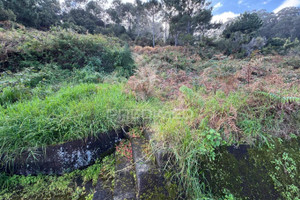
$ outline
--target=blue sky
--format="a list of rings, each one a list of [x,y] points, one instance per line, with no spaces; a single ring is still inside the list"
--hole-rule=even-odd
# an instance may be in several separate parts
[[[286,7],[290,7],[292,6],[299,7],[300,5],[300,0],[207,0],[212,2],[212,6],[214,6],[213,14],[214,16],[213,21],[226,21],[231,18],[235,17],[242,13],[246,11],[251,11],[256,10],[265,9],[270,12],[277,12],[282,9]],[[134,0],[121,0],[124,2],[134,2]],[[109,0],[107,1],[111,1],[113,0]]]
[[[214,7],[213,12],[214,18],[213,16],[213,21],[226,21],[231,18],[238,16],[238,14],[243,13],[246,11],[250,11],[264,9],[270,12],[275,12],[275,13],[286,7],[290,7],[292,6],[299,7],[300,5],[300,0],[212,0],[212,6]]]
[[[216,7],[215,8],[213,12],[214,15],[219,14],[230,11],[234,13],[242,13],[246,11],[252,10],[256,10],[265,9],[268,11],[272,11],[279,7],[284,1],[284,0],[235,0],[212,0],[212,5]]]
[[[270,12],[277,12],[282,9],[286,7],[290,7],[292,6],[296,7],[300,7],[300,0],[206,0],[212,2],[212,6],[214,7],[213,12],[214,18],[213,16],[213,21],[222,21],[224,22],[231,18],[235,17],[242,13],[246,11],[251,11],[256,10],[265,9]],[[124,2],[130,2],[132,3],[136,0],[121,0]],[[108,3],[110,3],[114,0],[108,0]],[[62,2],[65,0],[60,0],[58,1]],[[146,1],[148,0],[144,0],[142,1]]]

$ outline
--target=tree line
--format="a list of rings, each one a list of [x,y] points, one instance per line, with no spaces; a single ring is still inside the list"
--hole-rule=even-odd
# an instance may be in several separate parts
[[[80,33],[99,33],[117,36],[125,40],[131,40],[141,45],[155,45],[163,42],[177,45],[182,44],[185,38],[192,38],[195,32],[203,31],[210,23],[212,16],[212,9],[205,0],[189,0],[167,1],[149,0],[145,2],[138,0],[133,3],[124,3],[120,0],[114,0],[108,8],[106,0],[66,0],[61,4],[56,0],[0,0],[0,21],[9,20],[18,22],[28,27],[32,27],[41,30],[49,30],[50,27],[59,25],[65,28],[70,28]]]
[[[108,5],[107,0],[65,0],[62,4],[57,0],[0,0],[0,21],[10,20],[39,30],[48,30],[53,26],[59,26],[67,29],[71,29],[79,33],[88,33],[95,34],[99,33],[118,37],[125,41],[132,42],[138,45],[146,46],[165,45],[206,45],[216,47],[227,54],[240,53],[243,55],[249,55],[255,49],[267,48],[270,45],[283,47],[288,45],[287,39],[292,43],[300,39],[300,8],[293,7],[284,9],[277,13],[269,12],[265,10],[253,11],[240,15],[239,17],[225,24],[211,22],[213,8],[209,2],[205,0],[151,0],[145,1],[137,0],[133,3],[124,3],[120,0],[114,0]],[[212,30],[222,29],[223,28],[222,34],[216,35],[215,34],[209,35],[207,33]]]

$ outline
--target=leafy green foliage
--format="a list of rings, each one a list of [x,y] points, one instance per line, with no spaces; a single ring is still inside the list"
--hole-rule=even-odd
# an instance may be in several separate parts
[[[285,55],[290,52],[296,47],[300,44],[298,39],[296,39],[293,41],[292,41],[289,39],[275,37],[268,40],[265,47],[261,51],[265,54],[276,54]],[[293,52],[293,54],[297,54],[299,52]]]
[[[6,10],[0,6],[0,21],[5,21],[7,20],[14,21],[16,20],[16,16],[13,12],[13,11],[9,9],[10,10]]]
[[[256,13],[245,13],[241,16],[240,16],[238,20],[234,22],[227,26],[223,33],[224,37],[226,38],[230,38],[232,33],[239,32],[243,33],[244,34],[249,34],[254,32],[258,30],[262,25],[262,21],[258,16]]]
[[[133,72],[134,66],[130,50],[127,45],[122,49],[120,42],[114,38],[109,38],[99,35],[81,35],[61,30],[53,29],[52,31],[47,33],[36,31],[8,31],[3,35],[0,36],[7,44],[5,49],[1,49],[0,56],[1,70],[9,70],[16,71],[28,67],[34,67],[37,69],[41,69],[44,64],[55,63],[63,69],[68,69],[70,70],[82,68],[86,66],[90,66],[97,72],[111,73],[117,69],[121,68],[122,74],[128,76]],[[11,49],[10,53],[7,53],[8,48]]]
[[[10,10],[15,14],[17,22],[22,24],[26,26],[32,27],[40,29],[48,29],[53,25],[58,22],[59,18],[58,15],[60,11],[59,1],[55,0],[14,0],[10,1],[6,0],[1,0],[0,2],[2,3],[4,8],[8,10]]]
[[[224,51],[226,55],[234,54],[238,57],[244,57],[250,55],[252,51],[257,49],[252,48],[261,48],[264,44],[264,43],[253,40],[257,34],[258,29],[262,26],[262,21],[256,13],[245,13],[240,16],[237,20],[229,24],[223,32],[223,36],[225,39],[219,41],[218,44],[219,48]],[[263,43],[261,44],[258,45],[258,43]]]
[[[77,26],[79,27],[83,27],[85,28],[78,32],[80,33],[84,33],[88,31],[90,33],[100,33],[101,27],[104,27],[104,22],[99,18],[95,16],[95,15],[88,11],[80,8],[76,9],[72,9],[69,13],[65,13],[63,17],[64,21],[69,24],[72,23]]]
[[[180,45],[179,40],[183,35],[186,44],[192,43],[193,37],[191,37],[195,31],[203,31],[204,27],[205,27],[209,24],[212,17],[212,11],[209,7],[210,3],[204,0],[191,0],[169,1],[165,0],[164,3],[167,8],[166,13],[167,17],[170,21],[170,31],[174,39],[175,46]]]
[[[274,101],[281,103],[287,103],[300,102],[300,98],[298,97],[282,97],[276,94],[272,93],[268,93],[261,91],[257,92],[257,93],[265,96],[269,98]]]

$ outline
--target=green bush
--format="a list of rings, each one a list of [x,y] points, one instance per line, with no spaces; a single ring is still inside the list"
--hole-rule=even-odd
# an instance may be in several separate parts
[[[289,40],[291,39],[281,38],[273,38],[269,39],[266,45],[263,49],[262,52],[265,54],[276,54],[285,55],[289,53],[291,53],[295,55],[298,55],[299,53],[300,52],[296,50],[299,48],[299,41],[300,40],[296,39],[293,41]]]
[[[5,70],[17,71],[29,67],[41,68],[44,64],[51,63],[55,63],[63,69],[73,70],[82,68],[86,66],[92,66],[98,72],[110,73],[114,71],[118,68],[121,68],[127,76],[133,73],[134,63],[131,54],[130,49],[126,46],[122,49],[121,42],[114,38],[105,37],[101,35],[82,35],[75,33],[60,30],[56,28],[49,32],[33,31],[6,31],[0,38],[8,44],[4,49],[0,50],[0,70],[4,71]],[[8,53],[7,48],[10,48]]]
[[[4,9],[0,7],[0,21],[4,21],[9,20],[14,21],[16,20],[16,16],[13,12],[13,11],[9,9],[7,10]]]

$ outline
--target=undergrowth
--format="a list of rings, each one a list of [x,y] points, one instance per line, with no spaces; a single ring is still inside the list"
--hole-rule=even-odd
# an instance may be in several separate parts
[[[182,95],[178,100],[172,102],[172,106],[167,106],[172,114],[170,115],[159,116],[152,127],[155,131],[155,137],[159,144],[156,148],[166,150],[171,156],[171,162],[166,167],[174,172],[174,178],[181,183],[185,195],[190,199],[194,199],[217,198],[212,194],[210,182],[205,179],[212,169],[201,167],[203,161],[213,162],[216,158],[216,150],[223,146],[228,146],[232,145],[236,146],[244,144],[254,145],[271,144],[275,138],[289,138],[295,135],[299,135],[299,109],[294,108],[291,113],[283,115],[286,112],[284,106],[281,113],[274,113],[274,108],[279,103],[275,100],[260,96],[254,93],[252,95],[242,91],[237,91],[227,94],[219,90],[216,93],[210,92],[203,88],[193,89],[184,86],[180,88]],[[294,118],[288,117],[293,115]],[[224,197],[227,195],[223,193]]]
[[[56,199],[73,200],[84,199],[88,200],[93,198],[93,195],[95,191],[95,187],[99,178],[105,183],[105,187],[107,187],[112,190],[113,188],[114,182],[115,160],[113,155],[111,156],[105,157],[102,161],[98,161],[93,165],[83,170],[76,170],[70,173],[59,176],[46,175],[30,176],[23,176],[17,175],[9,176],[5,174],[0,174],[0,199]]]
[[[211,182],[205,179],[212,169],[208,168],[202,168],[203,161],[216,162],[217,150],[223,146],[230,146],[249,145],[259,147],[263,145],[271,146],[276,137],[289,140],[294,136],[298,137],[300,133],[299,84],[299,70],[294,68],[292,72],[288,67],[278,67],[283,61],[278,64],[275,58],[259,57],[247,60],[235,60],[228,58],[213,59],[202,63],[192,70],[188,66],[182,70],[173,68],[171,73],[168,65],[163,62],[157,62],[156,57],[168,52],[157,50],[159,55],[153,55],[144,52],[145,57],[150,57],[147,64],[148,72],[153,68],[152,75],[158,81],[149,83],[142,80],[148,80],[149,76],[143,76],[139,73],[130,79],[128,86],[134,91],[137,98],[148,95],[147,99],[154,96],[164,101],[165,105],[160,111],[169,114],[158,115],[152,127],[155,133],[156,147],[158,151],[162,149],[172,156],[166,168],[173,172],[173,178],[179,182],[185,197],[189,199],[235,199],[231,192],[224,187],[219,189],[220,193],[212,192]],[[142,67],[137,68],[143,70],[144,66],[138,55],[136,60]],[[144,83],[144,87],[138,87],[138,83]]]
[[[97,72],[103,72],[110,73],[118,70],[123,76],[128,76],[132,74],[134,68],[134,64],[129,47],[125,44],[122,48],[122,42],[115,38],[89,34],[83,35],[72,32],[65,31],[58,28],[53,28],[50,32],[45,32],[34,30],[8,30],[4,32],[0,32],[1,49],[0,52],[0,71],[6,71],[8,70],[16,72],[29,67],[33,67],[38,70],[41,70],[45,64],[57,64],[60,68],[70,70],[79,69],[88,66],[92,67]]]

